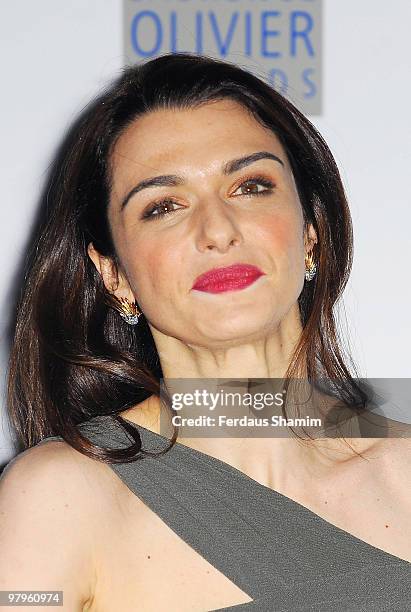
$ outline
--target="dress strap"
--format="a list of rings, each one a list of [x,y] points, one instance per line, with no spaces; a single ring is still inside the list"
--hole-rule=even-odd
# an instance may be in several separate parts
[[[185,542],[251,597],[254,601],[231,608],[237,610],[310,610],[340,609],[329,605],[334,601],[336,606],[356,601],[360,602],[373,591],[391,593],[391,599],[402,592],[400,581],[411,582],[411,564],[365,542],[326,521],[307,508],[276,491],[262,485],[227,463],[177,442],[167,453],[155,457],[145,456],[133,462],[109,465],[130,490],[164,521]],[[133,440],[112,416],[96,417],[78,427],[94,443],[111,448],[128,447]],[[156,451],[166,448],[168,439],[135,424],[140,434],[143,450]]]

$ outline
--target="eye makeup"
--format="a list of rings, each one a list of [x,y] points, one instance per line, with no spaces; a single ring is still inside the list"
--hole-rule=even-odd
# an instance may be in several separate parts
[[[264,190],[255,192],[243,193],[235,197],[263,197],[272,194],[275,187],[275,185],[272,180],[263,175],[254,174],[247,177],[243,177],[238,185],[235,185],[234,192],[245,185],[255,184],[263,186]],[[168,207],[179,203],[171,197],[166,197],[152,202],[144,212],[141,217],[142,221],[157,220],[178,211],[178,209],[170,210],[167,212],[154,212],[164,207]]]

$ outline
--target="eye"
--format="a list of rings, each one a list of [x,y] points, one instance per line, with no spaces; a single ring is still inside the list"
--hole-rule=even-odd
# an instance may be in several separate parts
[[[148,210],[146,210],[142,216],[143,219],[157,219],[166,215],[171,214],[173,211],[171,207],[177,202],[169,198],[166,198],[159,201],[155,202],[150,206]],[[167,212],[155,212],[163,209],[167,209]]]
[[[244,188],[246,189],[246,192],[240,193],[239,195],[251,196],[255,196],[266,195],[272,192],[275,186],[273,182],[267,178],[263,176],[254,176],[248,177],[245,181],[243,180],[236,190]],[[265,189],[258,189],[258,185],[263,186]]]
[[[263,176],[258,175],[249,177],[242,181],[233,194],[240,189],[245,188],[247,193],[241,193],[238,195],[247,197],[256,196],[263,196],[271,194],[275,185],[271,180]],[[170,198],[164,198],[151,204],[149,208],[143,213],[142,218],[144,220],[150,220],[159,219],[176,211],[173,207],[177,202]],[[265,189],[258,189],[258,185],[263,186]]]

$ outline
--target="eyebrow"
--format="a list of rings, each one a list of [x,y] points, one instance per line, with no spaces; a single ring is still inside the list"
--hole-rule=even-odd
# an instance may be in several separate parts
[[[143,180],[133,187],[129,193],[124,198],[121,203],[120,210],[124,209],[130,199],[137,193],[147,188],[165,186],[176,186],[184,184],[185,181],[183,177],[176,175],[160,175]],[[284,163],[278,156],[266,151],[259,151],[243,157],[231,160],[225,163],[222,168],[222,173],[225,175],[229,175],[261,159],[269,159],[278,162],[284,167]]]

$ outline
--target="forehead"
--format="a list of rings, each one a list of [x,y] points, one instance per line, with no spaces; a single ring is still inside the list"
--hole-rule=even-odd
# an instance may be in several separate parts
[[[247,109],[235,101],[226,99],[211,102],[197,107],[186,109],[159,109],[145,114],[131,123],[115,144],[111,157],[111,168],[114,182],[126,180],[129,175],[148,176],[158,171],[171,171],[186,166],[191,169],[217,171],[225,160],[242,153],[246,154],[263,149],[267,149],[282,156],[286,163],[286,156],[280,142],[273,132],[260,124]]]

